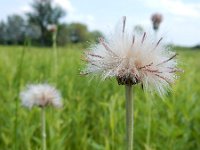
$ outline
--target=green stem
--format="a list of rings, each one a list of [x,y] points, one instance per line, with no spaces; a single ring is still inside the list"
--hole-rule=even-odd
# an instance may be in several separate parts
[[[147,137],[146,142],[147,140],[147,146],[150,147],[150,143],[151,131],[151,119],[152,121],[151,116],[152,113],[151,112],[152,107],[151,109],[152,106],[151,101],[147,99],[148,103],[147,101],[148,109],[148,124],[147,133]]]
[[[155,30],[154,32],[154,36],[155,40],[154,38],[155,42],[157,40],[158,30]]]
[[[16,90],[17,95],[14,96],[15,104],[15,115],[14,130],[15,131],[14,144],[15,150],[19,149],[18,148],[18,111],[19,111],[18,109],[19,107],[18,94],[20,90],[21,79],[22,73],[22,69],[23,71],[22,67],[23,65],[25,52],[27,44],[27,41],[25,41],[24,46],[21,53],[20,57],[18,61],[17,70],[13,80],[14,80],[14,87]]]
[[[55,67],[54,65],[55,69],[55,80],[57,84],[57,80],[58,76],[57,78],[58,74],[58,61],[57,57],[58,59],[57,46],[56,42],[57,36],[57,31],[58,30],[54,31],[52,36],[53,44],[54,55],[55,65],[54,63]]]
[[[46,124],[45,120],[46,122],[45,117],[45,109],[43,106],[41,109],[41,116],[42,130],[41,129],[42,133],[42,150],[46,150]]]
[[[127,150],[133,150],[133,138],[134,130],[133,126],[134,128],[134,123],[133,108],[134,108],[133,106],[132,91],[132,86],[127,85],[125,86],[126,94],[126,134],[127,146]]]

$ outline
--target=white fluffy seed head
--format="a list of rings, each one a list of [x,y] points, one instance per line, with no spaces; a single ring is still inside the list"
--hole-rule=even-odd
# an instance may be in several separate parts
[[[169,89],[171,83],[173,83],[177,77],[175,73],[181,70],[177,68],[177,63],[174,59],[177,55],[168,48],[162,44],[162,38],[158,41],[155,42],[144,33],[143,35],[135,35],[128,32],[125,29],[126,18],[124,17],[120,27],[109,37],[105,40],[102,38],[99,39],[99,43],[90,47],[89,50],[85,53],[85,57],[84,59],[87,63],[86,67],[81,73],[85,75],[90,74],[96,75],[100,75],[104,79],[114,77],[116,78],[119,84],[126,85],[131,85],[141,83],[145,90],[153,91],[157,91],[162,96],[168,88]]]
[[[45,106],[51,105],[55,107],[62,107],[61,96],[58,90],[57,90],[53,87],[47,84],[38,84],[36,85],[28,85],[26,89],[22,92],[21,91],[20,95],[22,102],[22,104],[26,107],[31,108],[35,105],[36,106],[43,107],[47,107]]]

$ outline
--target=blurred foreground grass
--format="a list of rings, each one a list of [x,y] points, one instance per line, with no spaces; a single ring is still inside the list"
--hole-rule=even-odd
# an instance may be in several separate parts
[[[55,81],[54,58],[52,49],[25,47],[24,60],[19,73],[18,65],[24,47],[9,47],[1,46],[0,50],[0,143],[0,150],[11,150],[16,148],[18,150],[39,150],[41,146],[40,123],[40,115],[39,108],[34,108],[30,110],[22,107],[18,95],[18,91],[23,89],[27,83],[36,83],[47,82],[57,87],[62,92],[64,105],[62,109],[56,110],[52,108],[48,108],[47,113],[47,146],[49,150],[125,150],[125,109],[124,86],[118,86],[114,79],[103,82],[80,76],[79,69],[83,67],[80,58],[82,51],[76,47],[66,48],[58,48],[58,78],[57,82]],[[145,149],[152,150],[195,150],[200,149],[200,59],[200,51],[178,48],[179,60],[182,62],[181,67],[186,71],[181,76],[177,83],[164,99],[161,99],[155,95],[144,94],[140,86],[134,87],[135,105],[135,129],[134,138],[135,150]],[[16,119],[16,100],[20,103],[17,112],[17,120]],[[148,138],[147,133],[149,124],[151,124],[151,130]],[[15,127],[16,121],[18,125]]]

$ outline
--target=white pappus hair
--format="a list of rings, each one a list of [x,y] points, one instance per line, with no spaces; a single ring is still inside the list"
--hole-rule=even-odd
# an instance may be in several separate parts
[[[140,83],[142,84],[145,90],[153,91],[157,91],[162,96],[168,88],[169,89],[171,83],[173,83],[177,77],[176,72],[182,71],[177,68],[177,63],[175,59],[177,54],[173,52],[168,48],[162,44],[162,38],[156,42],[152,42],[152,39],[147,36],[146,32],[142,35],[137,35],[131,34],[125,30],[126,18],[124,16],[121,24],[121,28],[114,32],[110,37],[105,39],[101,38],[99,39],[99,43],[90,47],[88,52],[86,50],[84,59],[87,63],[86,68],[80,74],[89,75],[87,74],[100,75],[103,79],[115,77],[120,85],[132,85]]]
[[[55,107],[62,107],[61,96],[58,90],[51,86],[47,84],[37,84],[35,85],[28,85],[26,89],[20,93],[21,100],[23,105],[26,107],[31,108],[35,105],[36,106],[43,107],[47,107],[45,106],[51,105]]]

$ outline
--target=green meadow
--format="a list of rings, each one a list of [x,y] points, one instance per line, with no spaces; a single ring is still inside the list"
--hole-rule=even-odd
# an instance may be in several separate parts
[[[63,104],[62,109],[47,108],[46,113],[47,150],[124,150],[126,145],[125,140],[125,105],[124,86],[119,86],[114,79],[103,81],[98,78],[87,77],[79,75],[80,69],[84,67],[84,63],[80,59],[83,52],[83,48],[74,46],[63,48],[58,48],[58,59],[56,68],[54,51],[50,48],[44,48],[16,46],[0,46],[0,150],[41,150],[41,126],[40,109],[35,106],[32,110],[22,107],[19,95],[20,91],[24,89],[27,84],[38,83],[48,83],[55,86],[61,91]],[[185,48],[175,48],[178,54],[180,66],[185,72],[179,74],[180,77],[165,97],[161,98],[155,94],[144,93],[140,85],[134,87],[134,146],[135,150],[200,150],[200,50],[189,49]]]

